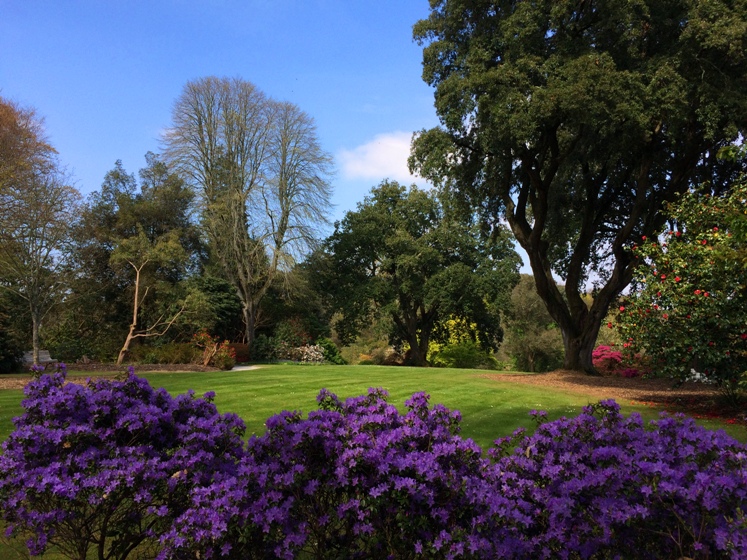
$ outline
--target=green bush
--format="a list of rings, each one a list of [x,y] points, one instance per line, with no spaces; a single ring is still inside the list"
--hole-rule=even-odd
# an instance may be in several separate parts
[[[324,360],[332,364],[339,365],[346,365],[347,363],[340,353],[340,351],[332,340],[327,338],[319,338],[316,343],[318,345],[322,347],[324,352]]]
[[[136,363],[161,364],[179,364],[200,363],[201,352],[189,343],[178,343],[172,342],[158,346],[142,345],[132,347],[129,353],[129,360]]]
[[[433,356],[430,361],[434,365],[438,367],[449,367],[467,369],[473,369],[477,368],[486,369],[496,369],[497,361],[484,350],[480,348],[476,342],[469,340],[459,342],[446,345]]]
[[[215,354],[209,364],[222,370],[230,370],[236,365],[236,354],[234,349],[225,341],[219,345]]]
[[[14,341],[10,335],[0,328],[0,373],[11,373],[19,371],[23,364],[23,351],[19,345]]]
[[[251,361],[273,361],[277,359],[279,354],[277,341],[274,337],[270,337],[264,334],[260,334],[254,339],[250,352]]]
[[[522,275],[519,283],[512,292],[510,299],[510,306],[504,316],[505,338],[500,353],[515,363],[516,369],[523,371],[537,372],[554,370],[562,366],[564,351],[562,335],[536,291],[533,276]]]

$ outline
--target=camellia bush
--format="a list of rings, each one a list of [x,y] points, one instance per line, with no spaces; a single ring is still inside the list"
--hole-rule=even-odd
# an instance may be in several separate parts
[[[27,545],[32,555],[41,554],[51,546],[73,560],[87,560],[92,552],[97,559],[153,558],[160,547],[159,539],[190,504],[193,489],[236,474],[236,466],[243,453],[244,424],[236,415],[218,413],[210,393],[199,399],[190,393],[172,398],[165,390],[154,390],[131,370],[124,381],[91,380],[85,385],[65,383],[64,367],[61,373],[40,376],[25,387],[24,414],[15,420],[15,430],[3,445],[0,457],[0,509],[9,535],[28,537]]]
[[[367,395],[341,400],[324,389],[318,395],[319,409],[305,416],[286,411],[267,420],[267,432],[241,445],[242,423],[234,416],[217,414],[211,402],[189,394],[173,398],[131,375],[123,382],[100,381],[83,386],[63,385],[64,375],[43,376],[31,384],[16,430],[4,446],[0,464],[0,507],[11,534],[29,535],[29,550],[36,555],[52,544],[67,557],[82,560],[91,552],[96,558],[221,559],[486,559],[742,559],[747,557],[747,447],[721,432],[711,432],[680,416],[666,416],[645,426],[638,414],[626,419],[612,400],[586,407],[578,417],[547,422],[545,412],[531,412],[539,427],[530,437],[521,430],[499,441],[486,455],[470,440],[459,437],[460,414],[439,405],[432,406],[424,392],[411,396],[403,413],[388,402],[384,389],[370,389]]]
[[[636,284],[638,288],[619,308],[618,325],[626,347],[632,352],[644,350],[654,373],[684,380],[695,370],[716,383],[733,397],[747,369],[747,185],[744,181],[735,185],[727,196],[717,197],[689,192],[669,208],[670,217],[678,228],[666,232],[657,239],[644,239],[642,244],[631,248],[641,263],[637,269]]]

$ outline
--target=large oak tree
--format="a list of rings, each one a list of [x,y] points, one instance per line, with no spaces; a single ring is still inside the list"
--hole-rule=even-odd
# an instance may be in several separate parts
[[[431,14],[414,26],[414,36],[423,46],[423,79],[435,88],[435,104],[442,126],[416,135],[410,166],[438,184],[471,212],[480,211],[488,228],[507,220],[516,239],[528,254],[538,292],[564,336],[565,367],[594,373],[591,357],[599,327],[611,303],[631,281],[634,265],[629,246],[660,228],[662,204],[695,185],[708,180],[716,193],[730,184],[738,167],[717,160],[718,149],[741,140],[747,127],[747,3],[743,0],[543,0],[537,1],[431,0]],[[582,297],[588,280],[597,281],[594,302],[589,308]],[[564,291],[558,289],[553,273],[563,278]]]

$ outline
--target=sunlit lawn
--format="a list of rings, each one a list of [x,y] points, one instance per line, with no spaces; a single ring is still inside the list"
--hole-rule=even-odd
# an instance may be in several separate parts
[[[546,410],[551,418],[576,415],[591,400],[578,394],[513,383],[503,384],[484,377],[485,371],[450,369],[371,366],[324,366],[280,364],[262,366],[257,370],[202,373],[142,373],[154,387],[163,387],[174,395],[193,389],[199,396],[208,391],[216,392],[215,402],[221,412],[234,412],[244,420],[247,426],[247,435],[264,432],[264,422],[270,416],[282,410],[301,410],[304,414],[316,408],[316,396],[321,388],[327,388],[342,398],[363,394],[370,387],[384,387],[390,394],[390,401],[403,410],[405,401],[413,392],[424,391],[431,395],[431,403],[441,403],[462,413],[462,435],[473,439],[485,449],[497,438],[509,434],[519,427],[533,428],[527,414],[532,409]],[[22,391],[0,391],[0,439],[5,440],[12,429],[11,419],[21,413]],[[710,428],[722,428],[741,441],[747,441],[746,427],[710,420],[701,420],[701,424]],[[640,412],[645,419],[657,418],[659,411],[650,407],[621,402],[624,413]]]

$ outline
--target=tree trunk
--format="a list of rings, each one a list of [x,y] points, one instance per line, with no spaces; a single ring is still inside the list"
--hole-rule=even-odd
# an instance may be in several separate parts
[[[132,265],[136,272],[135,279],[132,320],[130,326],[128,334],[122,348],[119,353],[117,361],[117,365],[122,365],[123,362],[129,350],[130,343],[135,337],[135,331],[137,327],[139,307],[140,302],[139,295],[140,273],[144,265],[137,267]],[[146,289],[146,296],[147,294],[147,287]]]
[[[245,330],[246,342],[251,354],[255,336],[258,306],[251,302],[247,302],[242,308],[243,319],[245,324]]]
[[[40,321],[40,313],[35,309],[31,309],[32,325],[32,360],[34,365],[39,365],[39,356],[40,344],[39,339]]]
[[[406,353],[404,361],[404,365],[411,366],[420,367],[424,367],[428,366],[426,355],[422,352],[417,343],[415,344],[410,343],[410,349]]]
[[[134,335],[136,327],[136,323],[131,323],[129,331],[123,346],[119,353],[117,361],[117,365],[122,365],[123,362],[129,351],[129,347],[131,342],[135,337]]]
[[[571,370],[582,371],[591,375],[600,375],[593,364],[592,355],[596,340],[596,335],[592,337],[589,336],[589,329],[586,329],[587,332],[583,332],[578,336],[569,335],[564,331],[562,332],[565,352],[563,368]]]
[[[410,348],[406,354],[404,362],[404,365],[419,367],[426,367],[429,365],[427,361],[427,355],[429,343],[429,332],[424,332],[421,330],[419,339],[417,331],[414,327],[412,329],[408,329],[407,337]]]

